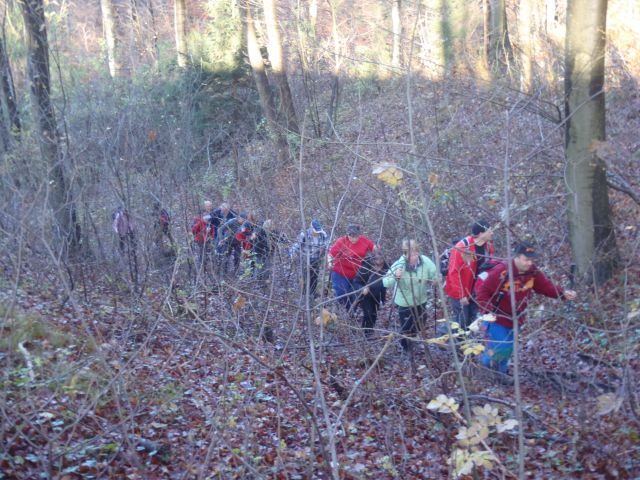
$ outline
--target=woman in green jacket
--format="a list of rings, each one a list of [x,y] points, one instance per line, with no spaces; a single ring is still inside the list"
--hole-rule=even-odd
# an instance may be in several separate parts
[[[402,243],[402,256],[393,263],[383,280],[384,286],[388,289],[393,289],[394,293],[393,301],[398,307],[398,311],[401,328],[400,333],[405,337],[400,340],[405,353],[410,349],[411,343],[405,336],[415,336],[419,329],[423,326],[426,309],[426,304],[431,283],[436,281],[436,266],[428,257],[420,253],[420,249],[416,241],[404,239]]]

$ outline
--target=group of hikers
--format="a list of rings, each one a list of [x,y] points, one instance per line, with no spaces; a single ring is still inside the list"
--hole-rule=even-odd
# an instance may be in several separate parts
[[[533,292],[552,298],[574,300],[577,294],[551,282],[535,265],[535,260],[539,255],[534,244],[526,241],[518,243],[513,252],[511,265],[496,256],[493,241],[493,229],[484,219],[472,223],[470,234],[457,241],[442,254],[439,262],[452,319],[463,330],[467,330],[482,312],[484,321],[485,349],[481,357],[481,364],[490,369],[506,375],[513,350],[513,322],[523,323],[528,302]],[[389,266],[373,241],[361,233],[360,225],[352,224],[347,227],[346,232],[331,245],[319,221],[314,219],[307,230],[300,233],[289,253],[302,252],[306,267],[307,287],[310,295],[316,294],[318,276],[325,254],[335,297],[352,316],[358,306],[362,312],[362,327],[367,338],[373,336],[379,308],[385,301],[388,291],[392,291],[391,299],[397,308],[403,352],[411,352],[412,339],[426,323],[427,304],[438,276],[436,264],[422,252],[421,245],[414,239],[403,239],[401,256]],[[442,322],[439,334],[449,333],[451,327]]]
[[[374,338],[379,309],[389,295],[398,312],[400,343],[404,352],[411,353],[414,338],[426,323],[428,299],[432,298],[439,271],[443,279],[452,323],[438,323],[437,334],[442,335],[451,332],[451,326],[464,331],[481,317],[485,343],[480,362],[490,369],[506,375],[513,348],[513,322],[523,323],[528,302],[533,292],[555,299],[574,300],[578,294],[551,282],[534,263],[539,254],[533,242],[518,242],[511,256],[511,265],[496,255],[491,224],[484,220],[477,220],[471,226],[469,234],[453,243],[438,259],[439,267],[423,253],[420,243],[415,239],[402,239],[400,257],[389,265],[373,240],[364,235],[357,224],[348,225],[344,234],[332,243],[320,220],[314,218],[307,228],[302,230],[286,250],[290,258],[298,258],[304,294],[312,299],[324,293],[320,285],[322,269],[326,263],[336,301],[344,307],[352,319],[360,309],[362,313],[361,326],[367,338]],[[237,273],[242,259],[247,259],[247,268],[259,279],[265,279],[278,244],[286,244],[284,237],[273,230],[271,220],[258,222],[254,214],[234,211],[226,202],[214,209],[213,202],[206,200],[203,209],[193,220],[191,228],[193,252],[198,272]],[[168,236],[172,244],[168,213],[158,205],[154,207],[158,216],[157,237]],[[120,237],[120,248],[133,234],[127,215],[119,222],[127,224]],[[114,218],[114,231],[118,222]]]

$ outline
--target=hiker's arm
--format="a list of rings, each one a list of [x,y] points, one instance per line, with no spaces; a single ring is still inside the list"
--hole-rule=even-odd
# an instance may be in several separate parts
[[[539,270],[534,277],[534,283],[533,288],[536,293],[546,296],[550,298],[565,298],[565,293],[563,288],[555,284],[550,280]]]
[[[501,280],[500,272],[503,270],[498,266],[491,270],[485,280],[477,291],[477,295],[476,299],[482,311],[487,312],[492,310],[493,299],[499,294],[498,289],[500,288]]]

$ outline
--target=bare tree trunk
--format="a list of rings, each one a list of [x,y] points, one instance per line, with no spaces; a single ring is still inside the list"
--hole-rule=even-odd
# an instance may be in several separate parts
[[[122,75],[122,67],[121,60],[119,57],[119,42],[117,28],[116,14],[112,0],[100,0],[103,27],[107,51],[109,70],[111,77],[115,78]]]
[[[8,126],[8,140],[14,139],[19,140],[21,132],[21,124],[16,102],[15,90],[11,68],[5,47],[4,34],[4,27],[3,34],[0,40],[0,79],[1,83],[0,94],[5,120],[4,124]]]
[[[402,31],[401,18],[401,0],[393,0],[391,13],[392,23],[392,32],[393,36],[392,47],[392,66],[398,69],[401,65],[400,52]]]
[[[72,196],[67,186],[63,166],[63,161],[59,144],[60,140],[53,108],[50,98],[50,74],[47,32],[44,13],[43,0],[19,0],[23,13],[28,53],[28,66],[31,96],[32,112],[35,123],[35,129],[41,154],[43,158],[49,166],[49,184],[51,189],[48,195],[49,204],[53,210],[56,231],[54,235],[60,243],[62,251],[66,252],[68,246],[76,246],[79,241],[79,229],[76,218]]]
[[[179,67],[183,68],[187,66],[188,56],[186,34],[186,5],[185,0],[175,0],[174,13],[174,22],[177,58],[177,63]]]
[[[263,110],[266,117],[269,128],[273,137],[278,159],[281,164],[288,163],[288,147],[280,126],[278,125],[274,100],[269,84],[264,63],[258,43],[250,5],[247,3],[244,7],[248,56],[251,67]]]
[[[274,78],[277,83],[281,105],[279,110],[285,116],[285,124],[288,131],[298,134],[299,130],[296,112],[285,68],[286,60],[286,56],[283,51],[281,38],[278,25],[275,0],[263,0],[264,15],[268,39],[268,46],[267,48]]]
[[[332,30],[332,34],[334,50],[334,67],[332,77],[332,92],[327,114],[327,125],[324,132],[333,132],[334,129],[337,122],[337,112],[339,103],[341,87],[340,82],[341,61],[340,52],[340,41],[338,29],[337,12],[338,6],[336,0],[330,0],[329,2],[331,10]]]
[[[158,30],[156,22],[155,10],[153,4],[153,0],[148,0],[147,7],[148,5],[148,11],[150,18],[152,34],[152,40],[153,56],[154,54],[153,61],[156,71],[159,67],[159,56],[160,54],[158,40]]]
[[[521,71],[520,80],[520,89],[524,92],[528,92],[532,89],[533,75],[533,44],[534,46],[533,32],[536,27],[535,14],[532,7],[531,0],[520,0],[518,12],[518,40],[520,56],[520,67]]]
[[[567,165],[566,180],[568,191],[568,209],[569,233],[578,280],[594,281],[599,284],[611,277],[619,258],[613,228],[609,203],[605,164],[598,154],[598,143],[605,141],[605,103],[604,78],[607,0],[568,0],[565,54],[565,106],[566,124],[565,153]]]
[[[491,41],[491,9],[490,0],[483,0],[482,4],[483,6],[483,53],[485,64],[488,68],[490,64]]]
[[[506,9],[506,0],[491,0],[491,5],[490,10],[491,16],[490,57],[491,63],[497,65],[501,63],[508,64],[512,55],[512,50],[508,32]]]

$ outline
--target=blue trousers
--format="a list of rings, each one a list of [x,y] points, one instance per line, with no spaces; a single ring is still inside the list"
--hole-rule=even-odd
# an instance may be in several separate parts
[[[513,352],[513,329],[491,322],[485,322],[486,329],[485,342],[485,349],[481,357],[481,362],[484,366],[506,374],[509,360]]]
[[[332,271],[330,276],[335,296],[342,305],[349,311],[351,311],[355,297],[353,293],[357,288],[353,280],[347,278],[334,271]]]

